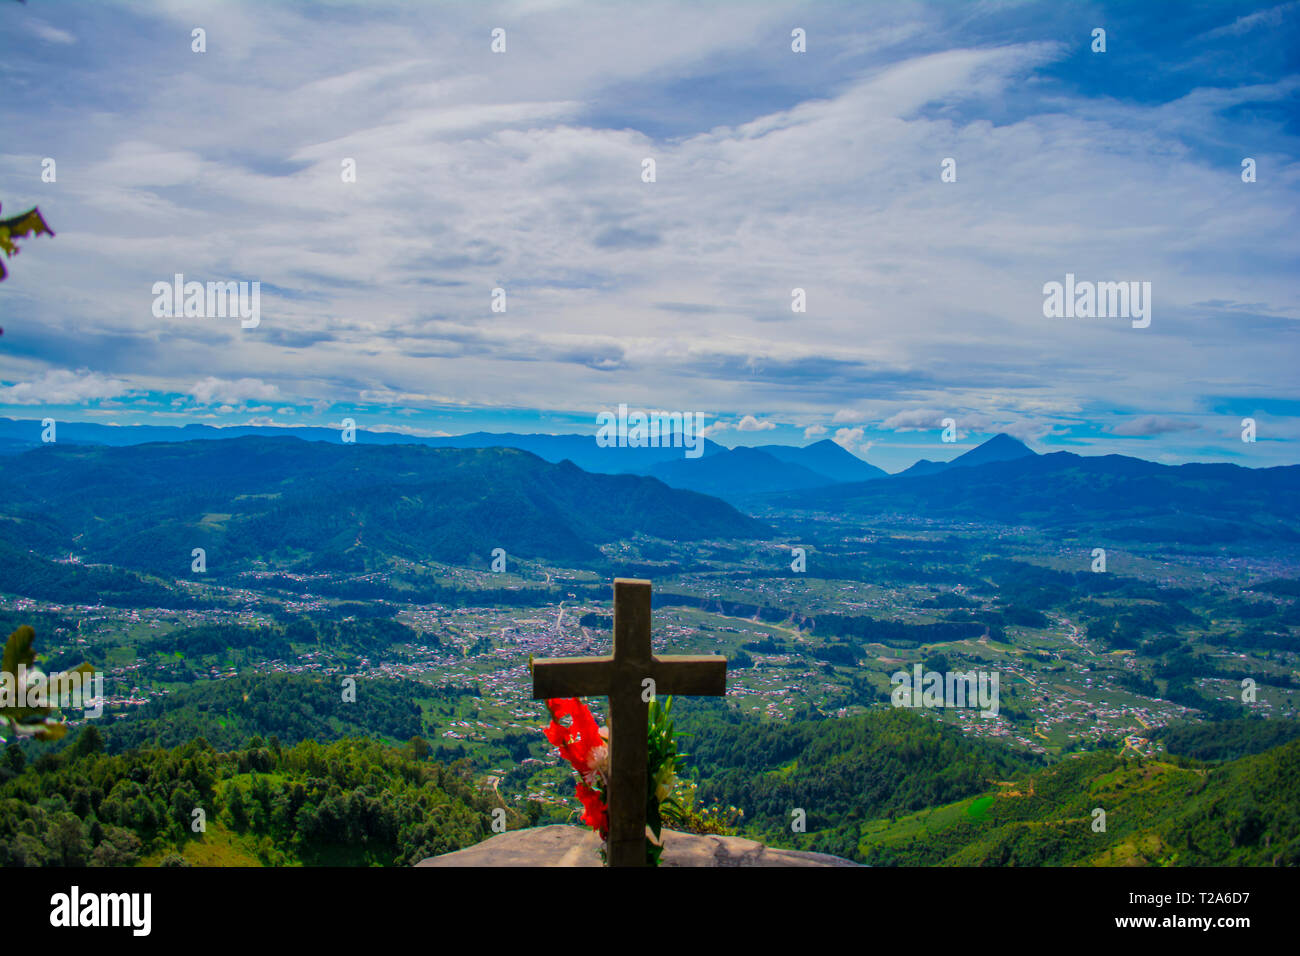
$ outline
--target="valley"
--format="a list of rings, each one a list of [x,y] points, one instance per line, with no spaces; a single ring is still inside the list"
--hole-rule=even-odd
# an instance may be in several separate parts
[[[820,502],[767,501],[747,516],[718,501],[635,476],[596,477],[662,514],[658,535],[632,529],[615,506],[599,522],[570,511],[565,535],[525,517],[554,511],[527,473],[557,468],[526,455],[493,459],[499,481],[488,501],[510,501],[528,486],[517,515],[506,506],[472,558],[459,564],[438,559],[445,537],[428,544],[392,516],[393,468],[351,468],[326,486],[328,448],[312,449],[307,469],[283,449],[238,439],[268,462],[266,473],[245,470],[237,487],[214,483],[202,467],[178,485],[161,486],[132,460],[122,463],[160,521],[95,506],[95,490],[66,481],[79,504],[38,525],[31,508],[8,506],[0,547],[0,625],[33,624],[48,668],[88,661],[104,673],[107,701],[99,726],[110,754],[147,744],[176,747],[197,736],[236,749],[250,734],[276,734],[284,744],[359,735],[418,749],[487,791],[519,821],[570,821],[576,808],[569,772],[540,735],[544,709],[530,698],[529,658],[608,653],[611,579],[618,574],[654,581],[654,643],[664,653],[723,653],[729,660],[726,703],[684,699],[676,705],[685,725],[718,728],[721,713],[752,727],[827,727],[889,716],[932,724],[981,755],[996,752],[1004,769],[951,792],[954,797],[1082,755],[1165,761],[1180,728],[1245,717],[1296,725],[1300,556],[1291,545],[1239,543],[1227,558],[1219,545],[1137,542],[1033,526],[908,514],[860,515]],[[936,672],[996,672],[1000,678],[998,715],[985,718],[973,707],[931,707],[900,715],[890,704],[891,676],[919,665]],[[745,810],[743,827],[779,844],[783,835],[746,786],[726,785],[727,766],[702,742],[691,771],[703,797]],[[837,815],[823,815],[820,832],[834,852],[884,860],[879,846],[899,844],[893,830],[864,829],[860,849]],[[52,601],[53,582],[88,579],[112,583],[104,600]],[[417,451],[454,475],[501,451]],[[267,551],[229,548],[222,530],[261,522]],[[25,494],[63,495],[57,470],[80,465],[45,459],[40,485],[27,484]],[[187,573],[190,540],[209,544],[208,571]],[[287,546],[306,519],[326,530],[316,543]],[[65,540],[93,552],[66,552],[60,539],[85,523],[105,526]],[[506,570],[492,572],[488,544],[505,548]],[[152,461],[157,445],[111,451]],[[293,499],[300,481],[308,494],[286,511],[265,504]],[[46,549],[24,548],[23,534],[36,527]],[[890,811],[947,813],[930,801]],[[1096,543],[1106,547],[1106,571],[1092,571]],[[326,500],[340,520],[306,516]],[[403,480],[422,489],[444,479],[421,474]],[[217,442],[199,442],[179,454],[216,451]],[[473,495],[464,489],[456,511],[474,510]],[[1242,681],[1254,681],[1255,699],[1243,701]],[[804,549],[804,571],[794,570],[794,548]],[[970,467],[971,473],[1008,466],[1001,461]],[[52,745],[24,743],[37,756]]]

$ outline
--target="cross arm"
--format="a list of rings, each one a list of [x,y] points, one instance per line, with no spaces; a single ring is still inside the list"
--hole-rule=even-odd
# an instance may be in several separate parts
[[[717,696],[726,696],[726,658],[718,655],[673,655],[653,658],[653,673],[656,695]]]
[[[613,657],[600,657],[535,659],[532,665],[533,699],[543,699],[597,696],[604,696],[609,693],[610,671],[613,665]]]

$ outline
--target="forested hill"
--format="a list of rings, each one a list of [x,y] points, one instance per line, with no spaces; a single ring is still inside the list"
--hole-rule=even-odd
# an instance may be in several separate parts
[[[855,718],[772,722],[706,702],[677,714],[702,804],[743,809],[742,832],[773,845],[824,851],[878,865],[1300,865],[1300,740],[1213,766],[1178,756],[1139,757],[1107,751],[1075,755],[1049,766],[997,744],[969,740],[951,727],[892,708]],[[254,684],[250,703],[226,710],[242,716],[227,732],[241,744],[216,750],[202,737],[169,749],[148,743],[166,736],[165,715],[131,719],[119,744],[140,744],[110,755],[97,728],[89,727],[62,750],[30,759],[15,745],[0,758],[0,865],[263,864],[403,865],[489,837],[491,811],[505,805],[511,828],[552,819],[540,802],[512,802],[473,785],[466,764],[447,768],[427,759],[428,749],[418,738],[402,746],[351,738],[328,744],[306,741],[291,746],[258,732],[277,725],[289,732],[329,728],[341,717],[324,706],[305,724],[283,724],[284,708],[261,706]],[[183,725],[200,718],[195,707],[221,706],[223,698],[209,694],[168,708]],[[371,710],[370,718],[403,733],[408,730],[395,684],[392,713]],[[204,810],[206,830],[190,830],[195,808]],[[807,832],[791,830],[798,810]],[[1105,829],[1095,829],[1098,810],[1105,812]]]
[[[307,741],[290,748],[255,737],[237,751],[216,751],[201,738],[171,749],[142,748],[117,755],[103,754],[101,737],[92,726],[62,753],[44,755],[29,767],[19,747],[7,747],[0,762],[0,866],[45,865],[127,865],[149,863],[168,865],[409,865],[425,857],[472,845],[488,836],[491,809],[500,803],[440,765],[373,741],[349,739],[327,744]],[[203,811],[204,830],[194,832],[195,810]],[[524,822],[514,813],[511,826]]]
[[[979,797],[859,828],[859,859],[880,864],[1020,865],[1144,865],[1235,866],[1300,865],[1300,739],[1278,747],[1212,767],[1181,759],[1119,757],[1112,753],[1099,753],[1066,760],[1052,768],[994,789]],[[1093,828],[1103,810],[1105,830]]]
[[[777,722],[718,706],[692,701],[676,715],[682,732],[688,733],[689,771],[698,776],[703,801],[743,809],[747,833],[774,845],[791,846],[792,811],[797,808],[805,811],[807,833],[823,835],[815,845],[818,850],[848,857],[856,855],[856,842],[845,834],[860,821],[906,813],[984,792],[991,782],[1042,764],[1022,752],[968,738],[957,730],[903,709],[878,710],[858,717]]]
[[[473,694],[474,688],[436,688],[408,680],[357,680],[357,692],[363,706],[343,701],[338,680],[305,675],[244,675],[223,680],[194,683],[139,707],[104,727],[105,749],[113,754],[145,746],[175,747],[202,736],[218,750],[240,750],[252,737],[274,737],[287,746],[310,740],[324,741],[348,737],[374,737],[395,743],[408,741],[424,732],[418,700],[432,695]]]
[[[113,447],[49,445],[8,459],[0,483],[0,542],[52,556],[78,553],[88,560],[173,576],[189,574],[192,548],[205,548],[209,572],[218,574],[262,560],[284,568],[304,562],[312,570],[365,570],[395,558],[485,566],[496,547],[513,556],[585,562],[600,558],[599,545],[640,533],[676,540],[757,537],[769,529],[719,500],[641,476],[590,474],[565,461],[554,465],[524,451],[501,448],[463,449],[309,442],[291,438],[243,438]]]
[[[1170,466],[1121,455],[1081,456],[1066,451],[943,469],[935,473],[915,472],[881,480],[843,484],[774,496],[771,500],[786,506],[866,516],[882,514],[922,514],[936,520],[985,521],[1050,528],[1060,532],[1086,532],[1126,540],[1199,544],[1249,541],[1300,542],[1300,465],[1253,469],[1230,464],[1189,464]]]
[[[683,709],[678,721],[689,733],[690,766],[699,774],[704,802],[735,806],[744,811],[744,833],[773,845],[826,852],[878,865],[1300,865],[1300,740],[1213,766],[1186,757],[1137,757],[1108,751],[1074,755],[1046,768],[995,744],[972,742],[950,728],[902,710],[877,711],[857,718],[776,723],[711,707]],[[792,832],[792,812],[800,808],[806,815],[806,833]],[[1105,831],[1093,830],[1096,808],[1105,811]]]

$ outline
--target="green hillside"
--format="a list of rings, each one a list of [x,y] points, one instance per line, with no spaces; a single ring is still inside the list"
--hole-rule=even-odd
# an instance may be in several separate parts
[[[683,710],[680,722],[701,804],[741,808],[740,831],[773,845],[830,852],[875,865],[974,866],[1295,865],[1300,857],[1300,739],[1216,766],[1178,757],[1122,757],[1108,751],[1072,757],[1046,768],[1009,748],[968,740],[956,730],[906,711],[885,709],[854,718],[777,722],[707,705]],[[30,758],[11,745],[0,761],[0,865],[193,863],[203,865],[400,865],[486,839],[491,810],[505,805],[511,828],[552,821],[555,810],[502,789],[499,796],[474,785],[470,760],[448,768],[427,759],[429,748],[417,737],[403,747],[353,737],[325,745],[309,740],[290,746],[260,735],[273,728],[289,734],[407,733],[417,715],[401,682],[366,684],[373,706],[358,720],[307,678],[236,679],[175,696],[164,706],[108,727],[111,755],[95,727],[65,747]],[[169,749],[154,744],[190,734],[204,721],[220,723],[221,750],[201,738]],[[204,809],[208,829],[198,834],[189,828],[194,808]],[[1093,828],[1098,808],[1105,812],[1105,831]],[[791,828],[798,809],[806,830]]]
[[[683,708],[682,727],[694,734],[688,748],[704,802],[735,806],[743,811],[742,832],[769,844],[832,853],[876,865],[1267,865],[1300,863],[1300,739],[1214,766],[1184,757],[1121,757],[1110,751],[1075,756],[1045,768],[1012,749],[968,739],[955,730],[903,710],[876,711],[856,718],[770,722],[713,707]],[[1222,732],[1237,746],[1247,746],[1246,739],[1290,722],[1257,720],[1227,725]],[[791,829],[795,809],[804,810],[806,833]],[[1105,832],[1093,830],[1094,809],[1105,810]],[[1216,724],[1201,728],[1190,742],[1213,736]],[[1281,732],[1258,739],[1288,739]]]
[[[905,813],[985,792],[991,779],[1002,779],[1034,765],[1026,755],[1004,747],[970,740],[956,730],[902,709],[879,710],[858,717],[777,722],[694,702],[682,709],[678,724],[688,734],[689,768],[698,778],[703,802],[742,809],[746,834],[774,845],[792,846],[854,857],[858,823]],[[792,834],[793,811],[804,810],[806,834]]]
[[[484,567],[497,546],[512,556],[591,562],[600,560],[599,546],[640,532],[669,539],[754,538],[770,530],[722,501],[636,475],[588,474],[569,462],[549,463],[527,452],[505,448],[435,448],[413,445],[349,445],[284,438],[244,438],[113,447],[49,445],[12,458],[0,480],[0,547],[9,542],[13,555],[0,551],[0,572],[34,547],[56,558],[75,550],[91,561],[168,576],[189,576],[192,548],[204,547],[209,573],[218,575],[264,563],[313,572],[370,570],[394,560],[433,560]],[[48,591],[62,594],[66,582],[52,581]],[[10,574],[17,581],[31,570],[23,565]],[[126,579],[113,587],[144,587]],[[52,578],[56,570],[40,566],[41,575]]]
[[[8,747],[0,764],[0,866],[69,865],[403,865],[479,842],[490,834],[490,811],[500,803],[439,765],[416,758],[412,753],[366,740],[349,739],[327,744],[304,742],[290,748],[255,737],[239,751],[216,751],[201,738],[171,749],[144,748],[117,755],[104,755],[98,732],[91,727],[68,749],[27,765],[19,747]],[[205,812],[205,830],[194,832],[195,809]]]
[[[252,736],[276,737],[288,746],[307,740],[327,741],[346,737],[376,737],[392,742],[404,742],[424,732],[418,700],[438,692],[429,686],[401,680],[361,680],[357,682],[358,705],[343,701],[338,681],[304,675],[245,675],[222,680],[195,683],[129,712],[105,727],[106,749],[114,754],[141,747],[176,747],[202,736],[219,750],[239,750]]]
[[[980,795],[891,820],[876,820],[858,827],[859,859],[879,865],[969,865],[973,866],[1114,865],[1295,865],[1300,863],[1300,740],[1215,767],[1180,761],[1126,758],[1104,753],[1079,757],[1014,782],[1001,783]],[[1094,809],[1105,810],[1105,832],[1094,831]]]

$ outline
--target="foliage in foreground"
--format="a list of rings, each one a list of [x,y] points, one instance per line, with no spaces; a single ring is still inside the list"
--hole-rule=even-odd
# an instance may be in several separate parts
[[[466,847],[490,835],[490,811],[495,802],[441,765],[418,760],[406,751],[367,740],[348,739],[328,744],[304,742],[290,748],[254,737],[242,751],[217,752],[201,738],[173,749],[143,749],[107,756],[97,729],[91,726],[69,748],[26,765],[21,749],[11,746],[0,763],[0,865],[129,865],[154,862],[271,865],[409,865],[425,857]],[[202,810],[206,831],[194,833],[195,809]]]
[[[0,220],[0,251],[7,257],[11,257],[19,253],[19,248],[13,240],[18,238],[43,234],[54,236],[53,232],[45,222],[37,207],[33,208],[17,216]],[[3,259],[0,257],[0,280],[4,279],[7,274]]]

